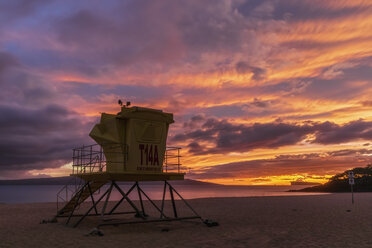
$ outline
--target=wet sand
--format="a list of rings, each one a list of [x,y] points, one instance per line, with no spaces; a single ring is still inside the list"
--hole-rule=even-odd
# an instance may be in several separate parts
[[[105,236],[85,236],[91,229],[95,227],[99,218],[91,217],[76,228],[67,227],[63,224],[64,219],[59,219],[58,223],[39,224],[44,219],[52,218],[56,211],[56,203],[8,204],[0,204],[0,247],[169,247],[372,247],[372,193],[357,193],[355,197],[355,205],[351,204],[351,194],[337,194],[305,196],[263,197],[231,198],[216,198],[194,199],[188,201],[200,215],[208,219],[218,221],[220,225],[216,227],[208,227],[199,221],[195,220],[184,221],[113,226],[105,226],[101,228]],[[177,201],[180,210],[183,205]],[[150,211],[150,215],[155,213]]]

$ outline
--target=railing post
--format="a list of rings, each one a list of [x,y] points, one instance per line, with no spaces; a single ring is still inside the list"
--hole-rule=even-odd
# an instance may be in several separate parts
[[[73,155],[72,160],[73,158],[72,164],[73,170],[72,174],[74,174],[74,170],[75,158],[75,149],[73,149]]]
[[[180,173],[180,148],[177,148],[178,152],[178,173]]]
[[[166,171],[167,173],[168,165],[168,152],[166,149],[165,156],[165,161]]]
[[[83,171],[82,161],[83,163],[82,158],[82,157],[84,146],[83,144],[83,146],[79,151],[79,156],[80,164],[79,162],[80,166],[80,173],[84,172]]]
[[[99,167],[101,169],[99,169],[101,173],[103,169],[102,166],[102,155],[103,151],[102,150],[102,146],[100,146],[99,161]]]
[[[90,146],[90,151],[89,160],[89,164],[90,172],[92,172],[92,146]]]

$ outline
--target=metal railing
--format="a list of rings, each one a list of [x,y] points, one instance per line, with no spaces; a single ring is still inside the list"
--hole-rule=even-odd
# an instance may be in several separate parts
[[[73,165],[72,163],[73,170],[72,174],[80,174],[98,172],[104,172],[106,169],[106,164],[109,162],[110,164],[117,163],[124,163],[125,152],[124,153],[123,144],[113,143],[109,146],[110,151],[104,151],[108,154],[112,155],[110,160],[107,159],[104,153],[102,148],[99,144],[95,144],[84,146],[77,148],[73,148]],[[176,172],[180,173],[182,169],[181,166],[182,165],[180,159],[181,159],[180,150],[182,148],[176,147],[166,147],[166,150],[164,156],[162,172]],[[119,160],[117,161],[111,161],[113,157]]]
[[[73,162],[72,167],[73,165],[73,174],[83,173],[102,172],[105,167],[106,163],[106,159],[103,153],[102,147],[101,146],[97,144],[92,144],[94,145],[83,146],[78,148],[74,148],[73,151],[73,157],[72,155]]]
[[[101,172],[105,171],[106,165],[108,161],[103,151],[102,146],[98,144],[94,144],[85,146],[73,149],[73,174],[91,173],[96,172]],[[116,143],[104,144],[109,146],[110,151],[106,151],[106,154],[115,155],[119,155],[124,154],[123,149],[123,145]],[[109,161],[111,163],[124,163],[121,161]]]
[[[181,148],[179,147],[166,147],[166,148],[163,165],[163,172],[175,172],[180,173],[181,171],[181,166],[182,164],[180,162],[181,157],[180,152]]]

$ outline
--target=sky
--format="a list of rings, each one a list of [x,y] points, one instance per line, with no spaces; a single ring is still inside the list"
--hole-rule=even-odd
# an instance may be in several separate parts
[[[311,182],[326,182],[330,176],[350,168],[368,165],[372,159],[372,2],[359,0],[218,0],[191,1],[163,0],[108,1],[0,0],[0,179],[12,179],[69,175],[71,168],[72,148],[93,143],[88,134],[102,112],[116,113],[120,110],[116,100],[131,101],[132,105],[161,109],[174,114],[175,122],[169,130],[168,145],[182,147],[182,163],[187,172],[186,178],[225,184],[289,184],[291,180],[302,179]]]

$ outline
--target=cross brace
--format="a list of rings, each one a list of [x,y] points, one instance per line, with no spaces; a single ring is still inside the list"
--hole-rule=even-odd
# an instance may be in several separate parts
[[[93,192],[90,188],[90,182],[86,183],[81,190],[75,194],[76,200],[71,211],[67,216],[62,213],[58,213],[56,217],[67,217],[66,225],[68,225],[71,219],[76,217],[80,218],[73,224],[73,227],[77,227],[87,216],[99,216],[129,214],[135,214],[135,216],[141,218],[141,220],[115,220],[101,223],[96,227],[111,225],[145,223],[168,221],[174,221],[190,219],[198,219],[205,223],[205,222],[202,218],[179,193],[173,187],[168,181],[164,181],[163,195],[161,202],[161,207],[157,206],[153,200],[146,194],[137,181],[133,184],[127,192],[124,192],[116,182],[117,181],[111,181],[108,189],[96,200],[94,199]],[[83,201],[80,200],[85,187],[89,189],[90,196],[84,199],[90,198],[92,205],[84,214],[74,214],[75,211]],[[193,216],[180,217],[176,207],[175,194],[179,197],[192,212]],[[145,211],[145,208],[143,202],[143,197],[159,212],[160,216],[159,218],[149,218]],[[121,199],[109,210],[106,212],[111,193],[114,188],[121,194]],[[165,215],[165,198],[167,191],[167,187],[169,190],[173,213],[174,217],[169,217]],[[134,211],[120,212],[114,212],[124,201],[127,201],[132,209]],[[139,209],[135,203],[131,200],[129,196],[136,188],[137,190],[140,205]],[[98,211],[98,204],[102,201],[104,201],[101,212]],[[91,213],[93,209],[95,213]]]

